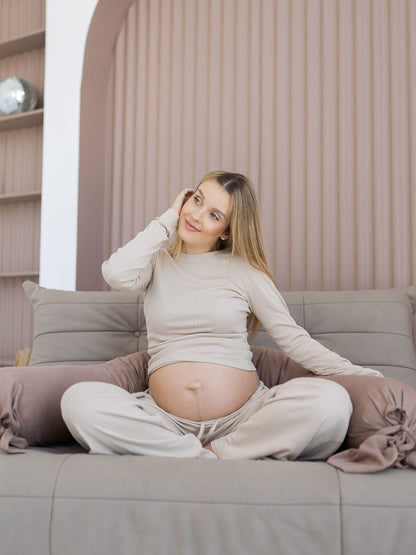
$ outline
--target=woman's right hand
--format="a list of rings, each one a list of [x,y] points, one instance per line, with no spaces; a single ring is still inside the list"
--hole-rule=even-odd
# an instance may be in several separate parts
[[[179,215],[185,202],[193,195],[194,191],[194,190],[189,188],[185,188],[179,193],[171,207],[172,208],[173,208]]]

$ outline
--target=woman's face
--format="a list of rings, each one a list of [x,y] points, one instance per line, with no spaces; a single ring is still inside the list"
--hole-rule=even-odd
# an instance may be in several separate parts
[[[220,237],[224,238],[228,238],[228,230],[230,219],[231,195],[215,181],[207,181],[202,183],[190,198],[183,206],[180,215],[178,227],[178,233],[184,244],[184,252],[188,254],[200,254],[211,251],[216,249],[217,242]]]

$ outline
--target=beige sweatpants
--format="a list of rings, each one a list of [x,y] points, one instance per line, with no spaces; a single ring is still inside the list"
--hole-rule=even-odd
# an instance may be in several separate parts
[[[61,403],[62,416],[73,437],[92,454],[130,454],[177,457],[193,457],[235,459],[253,459],[269,457],[288,460],[299,459],[315,460],[328,458],[342,443],[346,433],[352,410],[351,402],[346,390],[334,382],[319,378],[297,378],[269,389],[261,382],[256,392],[240,409],[222,418],[200,422],[180,418],[166,412],[157,405],[148,391],[132,394],[114,385],[96,382],[84,382],[73,385],[63,395]],[[214,452],[204,448],[209,442]]]

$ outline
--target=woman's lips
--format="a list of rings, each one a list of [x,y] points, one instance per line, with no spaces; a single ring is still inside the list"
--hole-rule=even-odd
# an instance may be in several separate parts
[[[197,232],[200,231],[196,228],[185,219],[185,226],[189,231],[193,232]]]

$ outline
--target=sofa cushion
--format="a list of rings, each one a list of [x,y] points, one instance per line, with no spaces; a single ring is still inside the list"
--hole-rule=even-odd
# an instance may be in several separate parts
[[[69,445],[63,454],[51,448],[31,448],[23,456],[13,457],[0,453],[0,468],[6,479],[0,481],[0,494],[2,505],[0,524],[1,554],[6,555],[75,555],[132,555],[148,553],[152,555],[268,555],[276,553],[317,555],[339,553],[341,531],[340,516],[339,480],[335,468],[315,462],[257,461],[240,461],[154,457],[91,455],[74,452]],[[399,505],[404,494],[399,486],[395,499]]]
[[[88,365],[74,366],[63,365],[36,367],[0,368],[0,450],[8,452],[18,452],[30,445],[45,445],[73,440],[61,416],[60,403],[63,394],[67,388],[76,383],[86,381],[95,381],[113,384],[131,392],[142,391],[147,388],[147,362],[149,358],[147,352],[143,351],[123,357],[119,357],[105,363]]]
[[[283,294],[292,315],[312,336],[330,349],[349,359],[356,364],[380,370],[384,375],[398,378],[416,388],[416,360],[412,334],[413,314],[416,309],[416,286],[404,289],[328,292],[291,292]],[[147,341],[142,296],[139,292],[76,292],[47,289],[27,280],[24,289],[34,308],[34,338],[30,366],[56,364],[92,364],[146,349]],[[253,344],[278,347],[263,329],[254,340]]]
[[[284,293],[284,297],[295,320],[309,332],[312,337],[331,350],[345,357],[355,364],[380,370],[383,375],[401,380],[416,388],[416,361],[413,337],[413,316],[416,311],[416,286],[400,289],[355,291]],[[273,341],[263,329],[254,340],[254,344],[272,347],[276,347]]]
[[[328,463],[346,472],[365,473],[380,471],[392,466],[400,468],[416,467],[416,391],[408,385],[398,380],[391,378],[379,378],[371,376],[360,376],[334,375],[325,378],[336,382],[344,387],[348,392],[352,400],[353,410],[344,447],[348,449],[329,457]]]
[[[336,382],[346,389],[351,399],[353,410],[345,440],[340,452],[329,458],[327,462],[345,472],[358,473],[378,472],[392,466],[400,468],[416,467],[416,390],[398,379],[358,375],[345,375],[317,376],[276,349],[253,346],[253,359],[260,377],[268,387],[282,384],[292,379],[306,377],[331,380]]]
[[[84,291],[78,292],[57,290],[44,288],[33,282],[27,280],[22,286],[34,309],[34,335],[30,366],[87,364],[98,363],[143,350],[147,347],[146,330],[142,302],[142,295],[137,292],[88,292]]]

